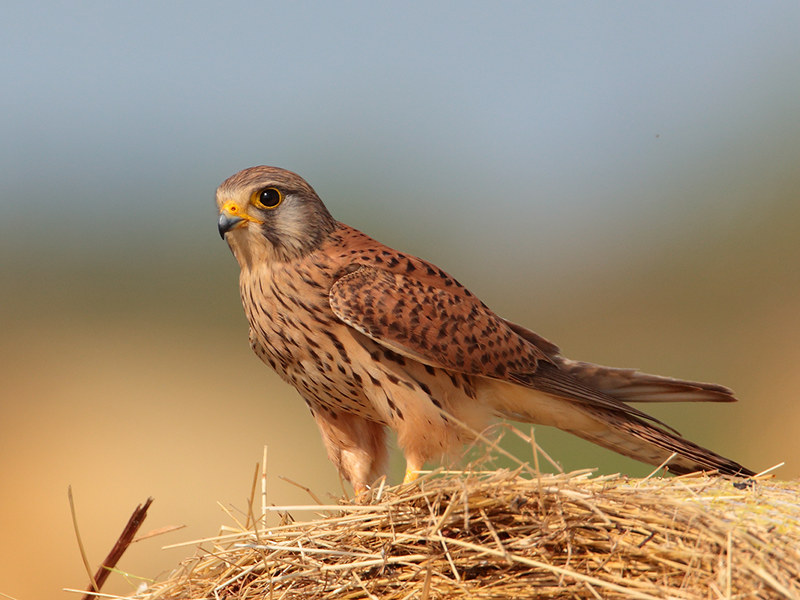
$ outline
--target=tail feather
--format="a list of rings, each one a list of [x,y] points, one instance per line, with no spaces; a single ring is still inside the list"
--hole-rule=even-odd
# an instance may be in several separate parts
[[[737,462],[727,458],[682,437],[664,430],[650,423],[634,418],[618,419],[613,415],[596,414],[606,426],[598,431],[574,431],[570,432],[608,449],[652,465],[659,465],[670,459],[666,466],[668,471],[678,474],[685,474],[700,471],[716,471],[721,474],[735,476],[751,476],[756,473]]]
[[[560,370],[567,373],[588,386],[624,402],[733,402],[737,399],[729,388],[716,384],[688,381],[642,373],[634,369],[613,368],[557,357],[556,361]]]
[[[628,404],[632,402],[699,401],[731,402],[736,400],[730,389],[718,385],[678,380],[640,373],[630,369],[617,369],[569,360],[556,355],[551,363],[541,364],[535,373],[517,378],[516,382],[485,380],[480,391],[499,415],[509,419],[554,426],[618,453],[652,465],[661,465],[675,453],[666,468],[679,474],[701,471],[717,471],[723,475],[750,476],[755,473],[738,463],[688,440],[667,425]]]

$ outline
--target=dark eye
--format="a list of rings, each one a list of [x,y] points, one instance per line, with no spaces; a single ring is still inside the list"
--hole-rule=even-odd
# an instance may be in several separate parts
[[[255,194],[254,203],[258,208],[267,209],[274,209],[283,201],[283,195],[277,188],[266,188]]]

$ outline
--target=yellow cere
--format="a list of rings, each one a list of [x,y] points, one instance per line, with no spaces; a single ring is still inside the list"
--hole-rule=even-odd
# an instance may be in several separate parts
[[[261,221],[251,216],[245,212],[240,210],[239,206],[233,201],[227,201],[222,207],[221,212],[227,213],[234,216],[241,218],[245,220],[257,223],[261,223]]]

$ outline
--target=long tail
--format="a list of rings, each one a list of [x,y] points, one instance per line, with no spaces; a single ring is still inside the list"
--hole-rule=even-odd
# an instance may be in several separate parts
[[[688,381],[642,373],[634,369],[613,368],[589,363],[571,360],[559,356],[555,359],[560,370],[572,376],[588,386],[624,402],[733,402],[737,400],[729,388],[715,384]]]
[[[534,376],[518,385],[507,382],[485,380],[480,391],[501,416],[511,419],[554,426],[618,453],[652,465],[660,465],[675,454],[666,467],[672,472],[681,474],[699,471],[717,471],[725,475],[748,476],[756,474],[745,466],[685,439],[662,422],[627,404],[631,402],[700,401],[717,401],[728,402],[736,400],[730,390],[718,385],[685,381],[639,373],[633,370],[610,368],[556,357],[556,364],[540,365]]]

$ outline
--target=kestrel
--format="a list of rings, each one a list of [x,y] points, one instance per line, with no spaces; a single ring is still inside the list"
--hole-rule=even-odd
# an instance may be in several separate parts
[[[395,430],[407,462],[406,481],[412,480],[425,463],[455,450],[497,417],[556,427],[636,460],[658,466],[675,454],[667,467],[673,472],[716,471],[727,475],[752,476],[753,471],[681,437],[678,433],[630,404],[634,402],[699,401],[735,402],[732,391],[719,385],[678,380],[571,360],[561,356],[558,346],[525,328],[499,317],[450,275],[429,262],[388,247],[332,217],[312,187],[298,175],[276,167],[260,166],[243,170],[223,182],[217,190],[218,228],[240,266],[240,294],[250,327],[249,341],[256,354],[301,393],[319,427],[329,458],[357,491],[363,491],[386,470],[386,427]]]

